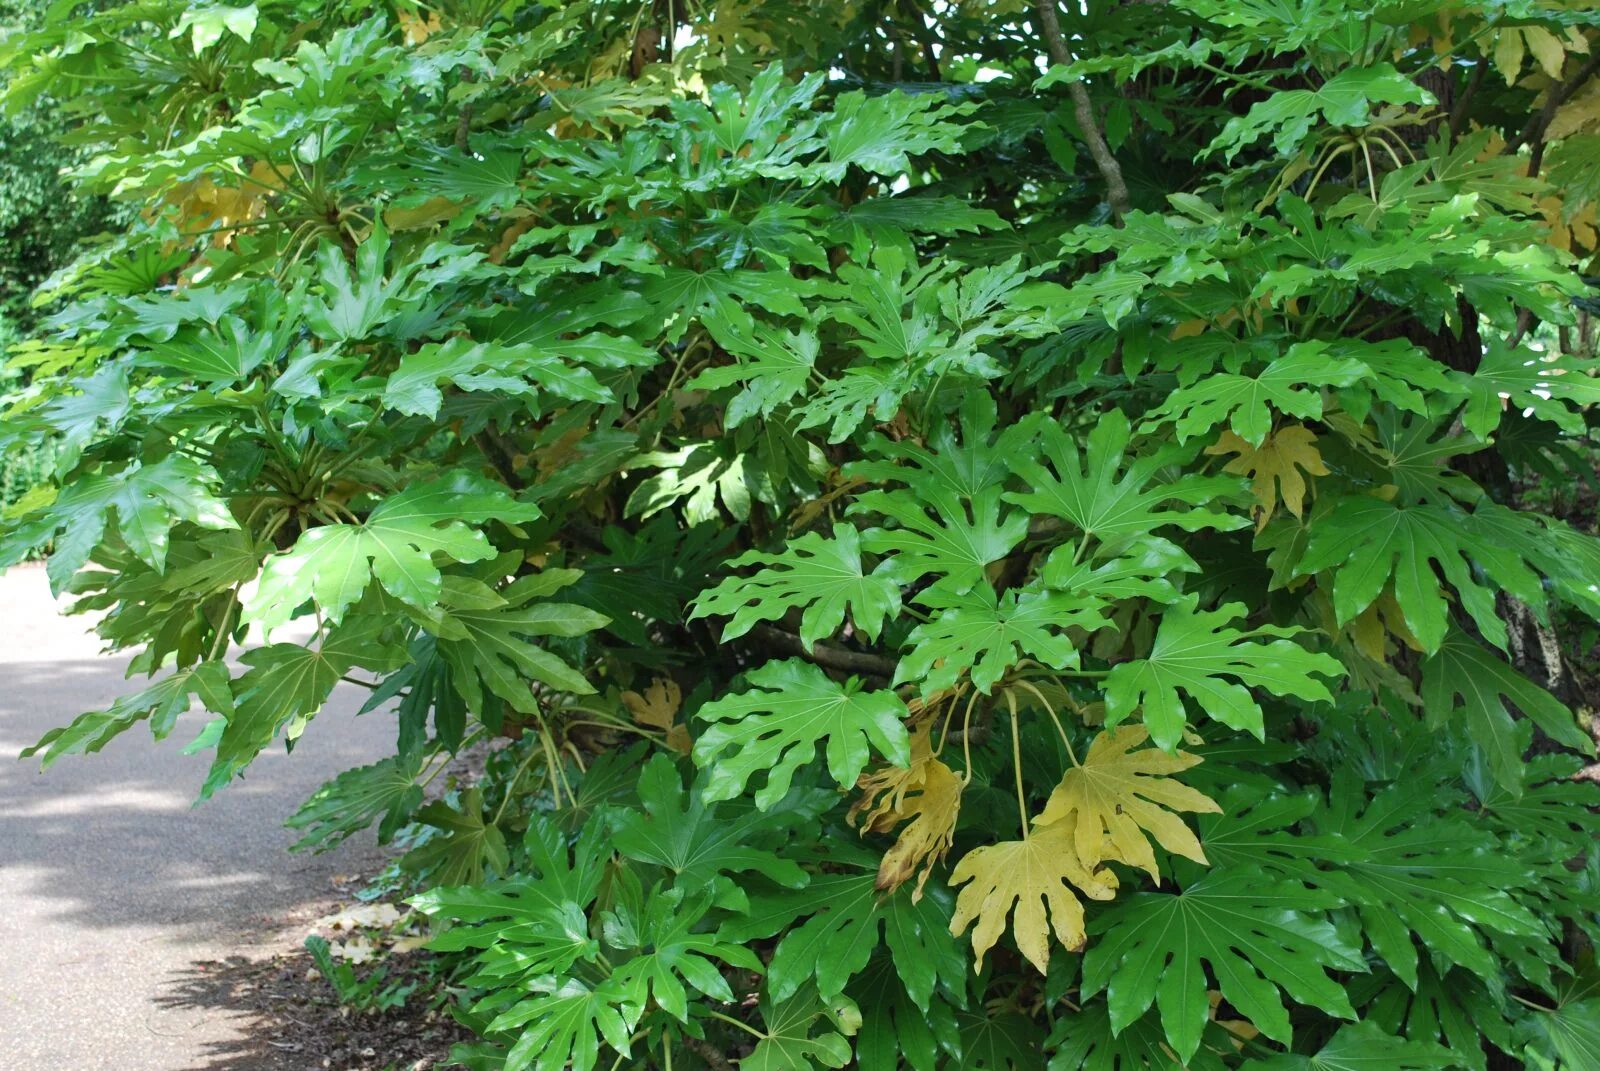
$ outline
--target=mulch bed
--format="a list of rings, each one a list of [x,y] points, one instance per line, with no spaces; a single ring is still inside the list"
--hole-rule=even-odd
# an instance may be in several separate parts
[[[403,1009],[379,1013],[354,1011],[340,1006],[330,985],[316,971],[309,955],[302,951],[257,960],[235,955],[224,961],[197,961],[161,1002],[170,1007],[212,1009],[241,1015],[244,1040],[216,1048],[207,1056],[216,1061],[194,1071],[427,1071],[448,1067],[448,1052],[453,1042],[469,1040],[471,1035],[443,1013],[427,1009],[427,986],[421,984]],[[392,954],[386,961],[391,978],[404,979],[418,961],[415,954]]]

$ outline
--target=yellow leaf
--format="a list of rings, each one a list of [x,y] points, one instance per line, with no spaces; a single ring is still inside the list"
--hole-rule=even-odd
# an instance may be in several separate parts
[[[682,695],[680,686],[669,678],[656,678],[642,695],[633,691],[623,692],[620,699],[639,725],[662,730],[666,733],[666,744],[669,749],[684,754],[689,752],[691,744],[687,730],[683,725],[674,723],[681,704]]]
[[[1190,337],[1198,336],[1206,331],[1209,322],[1202,318],[1195,318],[1177,324],[1169,334],[1169,339],[1175,341]]]
[[[445,197],[433,197],[417,205],[409,207],[390,206],[384,213],[384,220],[391,231],[399,231],[421,229],[454,218],[462,209],[462,204]]]
[[[1520,71],[1525,54],[1524,42],[1521,34],[1515,28],[1505,28],[1498,33],[1493,52],[1493,64],[1505,78],[1507,85],[1514,84]]]
[[[1218,813],[1221,808],[1208,796],[1165,776],[1187,770],[1203,760],[1183,750],[1171,755],[1155,747],[1133,750],[1148,740],[1148,731],[1143,725],[1126,725],[1096,736],[1083,763],[1068,770],[1036,822],[1036,833],[1057,827],[1071,835],[1076,857],[1092,869],[1105,860],[1115,860],[1143,869],[1159,881],[1159,874],[1149,837],[1169,851],[1200,863],[1207,863],[1200,841],[1175,811]]]
[[[1579,132],[1593,132],[1593,128],[1600,126],[1600,83],[1591,82],[1582,90],[1572,96],[1558,108],[1545,134],[1547,141],[1556,141]]]
[[[1257,531],[1263,528],[1274,512],[1279,499],[1296,518],[1302,517],[1307,484],[1300,471],[1311,476],[1321,476],[1329,473],[1315,444],[1316,436],[1302,425],[1288,425],[1271,434],[1259,448],[1253,447],[1231,431],[1225,430],[1214,445],[1206,449],[1207,455],[1218,456],[1231,453],[1239,455],[1224,465],[1224,472],[1252,477],[1251,490],[1259,505],[1257,512]]]
[[[931,752],[931,718],[911,733],[911,762],[909,767],[888,766],[860,777],[857,786],[865,795],[852,806],[849,817],[853,825],[861,812],[867,811],[863,831],[883,833],[909,821],[880,863],[877,880],[878,888],[891,891],[917,875],[913,901],[919,900],[932,869],[951,848],[965,782]]]
[[[975,970],[981,969],[983,957],[1005,931],[1008,917],[1019,950],[1043,974],[1048,968],[1051,930],[1068,950],[1078,950],[1085,944],[1084,911],[1074,888],[1093,899],[1108,900],[1115,896],[1117,879],[1110,871],[1093,871],[1078,858],[1070,830],[1059,824],[1037,829],[1024,840],[1002,842],[973,850],[959,861],[950,879],[951,886],[967,885],[959,893],[950,930],[957,937],[976,921],[971,940],[975,955]]]
[[[1546,30],[1534,25],[1521,29],[1528,49],[1544,72],[1552,79],[1560,79],[1565,60],[1566,51],[1561,41]]]
[[[443,28],[437,11],[430,11],[425,20],[420,11],[414,8],[402,8],[397,9],[397,20],[407,44],[413,46],[422,44],[434,33]]]
[[[1414,651],[1422,652],[1423,647],[1406,623],[1392,590],[1386,588],[1370,606],[1349,623],[1348,632],[1357,649],[1374,661],[1383,662],[1387,656],[1386,634],[1391,634]]]

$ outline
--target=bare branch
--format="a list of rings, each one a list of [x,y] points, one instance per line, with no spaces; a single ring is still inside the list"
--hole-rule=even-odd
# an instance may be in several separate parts
[[[1074,106],[1075,116],[1092,158],[1107,187],[1107,199],[1113,213],[1119,221],[1131,208],[1128,190],[1120,167],[1101,134],[1086,87],[1080,78],[1067,83]],[[1068,65],[1073,61],[1061,31],[1053,0],[1038,0],[1036,5],[1041,31],[1051,63],[1059,65]]]

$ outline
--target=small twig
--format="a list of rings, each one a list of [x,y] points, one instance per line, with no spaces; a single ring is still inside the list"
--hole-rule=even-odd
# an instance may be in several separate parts
[[[1128,191],[1120,166],[1110,151],[1099,129],[1086,87],[1081,78],[1069,82],[1068,87],[1078,125],[1096,166],[1107,186],[1107,199],[1115,218],[1119,221],[1132,209]],[[1060,29],[1054,0],[1038,0],[1036,5],[1041,31],[1051,63],[1059,65],[1070,65],[1073,60]]]
[[[799,636],[768,625],[759,625],[752,633],[761,643],[785,653],[802,657],[824,667],[873,677],[892,678],[898,663],[895,659],[867,652],[857,652],[829,646],[817,641],[808,651]]]
[[[1488,62],[1479,62],[1474,68],[1462,93],[1454,102],[1449,114],[1448,125],[1449,134],[1452,142],[1458,138],[1465,124],[1468,106],[1485,78],[1489,66]]]

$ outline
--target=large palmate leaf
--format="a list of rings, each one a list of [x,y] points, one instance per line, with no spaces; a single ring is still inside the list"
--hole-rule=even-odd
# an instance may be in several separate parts
[[[732,1003],[736,998],[718,965],[760,973],[764,964],[749,948],[702,931],[707,901],[657,889],[646,895],[643,904],[626,903],[603,915],[602,928],[606,946],[630,955],[609,978],[621,992],[621,1006],[630,1025],[639,1022],[652,1003],[680,1022],[689,1022],[689,990],[723,1003]]]
[[[283,642],[245,652],[239,659],[249,668],[233,681],[234,709],[225,713],[225,723],[216,744],[216,754],[201,794],[204,799],[244,770],[281,732],[292,743],[320,710],[342,677],[357,666],[378,672],[392,671],[404,662],[404,649],[383,638],[387,623],[381,618],[352,618],[332,630],[314,648]]]
[[[532,642],[532,638],[578,636],[604,626],[609,619],[588,608],[569,603],[536,601],[579,580],[579,570],[552,569],[520,578],[499,593],[476,581],[453,577],[444,587],[444,602],[435,625],[437,650],[451,670],[451,681],[469,708],[481,716],[493,716],[488,695],[527,715],[540,712],[531,688],[535,683],[561,691],[587,695],[595,690],[584,675],[564,660]]]
[[[1439,1071],[1458,1066],[1455,1054],[1434,1043],[1406,1039],[1388,1034],[1375,1024],[1364,1022],[1343,1027],[1313,1055],[1282,1055],[1251,1061],[1244,1065],[1248,1071]]]
[[[593,959],[598,947],[590,934],[585,915],[600,889],[606,857],[603,822],[587,822],[569,848],[566,837],[550,822],[539,820],[531,825],[523,844],[528,860],[527,871],[487,885],[442,882],[410,901],[416,909],[445,926],[430,940],[430,947],[443,951],[481,950],[478,969],[502,978],[525,977],[531,980],[552,973],[565,973],[576,961]],[[481,813],[481,795],[474,790],[463,794],[463,814]],[[493,860],[502,869],[506,858],[505,844],[497,829]]]
[[[1326,879],[1327,887],[1358,907],[1370,942],[1389,967],[1412,987],[1417,984],[1418,954],[1413,935],[1448,964],[1458,965],[1487,978],[1495,973],[1495,959],[1486,945],[1485,934],[1546,937],[1546,928],[1512,892],[1535,880],[1530,862],[1494,852],[1488,839],[1458,818],[1435,816],[1440,790],[1426,777],[1411,777],[1369,796],[1359,777],[1350,771],[1339,771],[1328,809],[1318,814],[1314,828],[1362,854],[1341,863]]]
[[[1056,1015],[1049,1044],[1054,1049],[1048,1065],[1049,1071],[1217,1071],[1226,1066],[1218,1053],[1230,1046],[1227,1036],[1218,1028],[1209,1029],[1202,1045],[1189,1059],[1180,1059],[1168,1044],[1157,1015],[1148,1014],[1114,1033],[1108,1008],[1104,1001],[1096,1000],[1075,1011]]]
[[[1054,422],[1036,421],[1046,465],[1030,457],[1015,458],[1015,472],[1033,489],[1026,493],[1007,492],[1005,499],[1033,513],[1054,516],[1069,521],[1085,535],[1107,542],[1126,536],[1149,534],[1166,524],[1190,531],[1205,529],[1233,530],[1249,523],[1246,518],[1203,509],[1174,510],[1173,505],[1201,506],[1240,490],[1241,482],[1227,477],[1185,477],[1166,483],[1157,479],[1168,459],[1160,454],[1129,457],[1131,430],[1127,416],[1115,410],[1099,418],[1080,452],[1078,440]]]
[[[481,789],[474,787],[463,792],[458,805],[454,806],[444,801],[431,802],[416,813],[415,821],[433,830],[432,836],[409,851],[401,860],[402,867],[413,873],[427,874],[430,882],[442,887],[480,885],[490,873],[505,874],[510,858],[503,831],[486,813]]]
[[[1600,402],[1600,381],[1594,377],[1594,362],[1553,355],[1534,349],[1513,349],[1497,339],[1486,347],[1482,360],[1470,378],[1462,377],[1471,392],[1461,416],[1463,425],[1478,438],[1487,438],[1499,427],[1505,412],[1520,410],[1553,423],[1570,434],[1580,434],[1584,428],[1583,410]]]
[[[1331,1015],[1354,1019],[1355,1013],[1342,986],[1325,972],[1332,969],[1360,971],[1367,969],[1359,949],[1348,944],[1328,921],[1311,912],[1334,901],[1293,884],[1272,884],[1251,871],[1216,870],[1174,894],[1144,893],[1120,900],[1095,921],[1096,938],[1084,955],[1083,972],[1085,994],[1106,993],[1113,1030],[1121,1031],[1156,1003],[1167,1040],[1184,1060],[1196,1053],[1209,1015],[1206,993],[1212,985],[1262,1033],[1285,1044],[1293,1038],[1289,1016],[1280,992]]]
[[[937,1071],[941,1055],[959,1053],[961,1048],[955,1013],[950,1004],[936,997],[921,1009],[908,995],[887,952],[880,952],[853,981],[849,994],[858,1002],[863,1023],[855,1042],[855,1059],[862,1071],[900,1071],[905,1065],[916,1071]]]
[[[422,802],[423,793],[419,783],[424,757],[419,751],[395,755],[375,763],[347,770],[322,786],[283,823],[286,827],[304,833],[292,850],[328,850],[378,821],[378,843],[387,843],[399,828],[409,821]]]
[[[1591,752],[1594,746],[1564,704],[1465,633],[1453,629],[1438,650],[1423,663],[1421,697],[1431,725],[1446,725],[1452,715],[1462,716],[1467,733],[1487,760],[1496,780],[1515,795],[1521,795],[1524,779],[1523,746],[1511,715],[1514,709],[1533,721],[1546,734],[1566,747]]]
[[[1386,62],[1368,67],[1353,67],[1342,71],[1315,89],[1284,89],[1253,105],[1245,115],[1232,118],[1208,148],[1211,152],[1223,151],[1227,159],[1262,137],[1271,134],[1275,148],[1286,155],[1302,142],[1314,123],[1320,121],[1339,126],[1364,126],[1370,121],[1373,104],[1432,104],[1432,96]]]
[[[1369,607],[1390,583],[1408,628],[1428,653],[1438,651],[1448,631],[1448,606],[1444,589],[1434,571],[1437,567],[1481,632],[1499,647],[1506,644],[1506,628],[1496,609],[1494,589],[1480,577],[1533,605],[1542,605],[1544,598],[1540,579],[1526,563],[1531,548],[1518,541],[1504,542],[1492,517],[1431,503],[1398,506],[1374,497],[1356,496],[1344,498],[1332,512],[1311,522],[1309,543],[1296,569],[1297,575],[1333,571],[1333,605],[1341,626]]]
[[[247,607],[246,618],[269,629],[287,622],[301,605],[312,600],[325,617],[336,622],[374,580],[396,598],[419,608],[431,608],[440,598],[442,580],[432,556],[439,554],[461,563],[490,559],[496,552],[482,532],[469,526],[496,520],[508,523],[531,521],[541,516],[537,506],[515,501],[502,487],[459,470],[453,475],[410,487],[382,501],[363,524],[331,525],[310,529],[286,552],[268,559],[256,593]]]
[[[1108,724],[1117,724],[1141,709],[1144,724],[1157,744],[1171,751],[1180,740],[1188,717],[1182,695],[1186,695],[1209,717],[1233,728],[1263,735],[1262,711],[1248,689],[1256,686],[1274,694],[1309,700],[1328,700],[1333,698],[1317,676],[1333,678],[1343,674],[1343,666],[1329,655],[1313,653],[1289,639],[1297,630],[1267,627],[1245,632],[1229,626],[1246,612],[1243,604],[1232,603],[1211,611],[1196,610],[1197,596],[1190,595],[1176,602],[1163,616],[1148,656],[1114,666],[1106,682],[1106,715]]]
[[[903,585],[933,573],[943,586],[960,594],[983,582],[987,566],[1010,552],[1027,535],[1027,517],[1004,508],[1000,494],[1016,456],[1029,450],[1033,431],[1019,423],[998,431],[996,408],[988,392],[974,392],[960,411],[960,436],[947,424],[939,425],[926,448],[905,442],[872,444],[877,460],[856,462],[846,470],[851,477],[906,485],[902,490],[868,492],[858,497],[851,511],[877,513],[897,522],[897,528],[874,528],[863,534],[863,546],[873,554],[894,554],[885,564],[887,574]]]
[[[887,574],[886,562],[866,573],[861,562],[859,533],[854,527],[840,525],[830,540],[811,532],[790,541],[782,554],[751,551],[727,563],[732,568],[758,564],[764,567],[750,577],[730,576],[697,598],[691,619],[706,616],[732,616],[722,633],[725,641],[747,634],[758,622],[776,620],[794,608],[803,608],[799,633],[806,646],[833,633],[843,624],[847,611],[854,626],[870,639],[876,639],[885,619],[898,613],[900,606],[899,584]]]
[[[36,744],[21,750],[19,758],[41,755],[41,768],[46,769],[64,755],[96,753],[118,735],[142,721],[148,721],[154,739],[161,740],[170,734],[180,716],[189,710],[193,700],[198,699],[205,709],[227,717],[234,710],[228,668],[220,662],[204,662],[176,672],[134,694],[116,699],[108,709],[84,713],[67,726],[48,730]]]
[[[26,516],[7,532],[4,544],[0,546],[0,562],[13,563],[32,550],[54,540],[47,568],[52,587],[58,594],[102,542],[113,516],[117,533],[132,552],[158,571],[164,568],[174,526],[186,522],[214,530],[238,527],[226,504],[214,492],[214,474],[190,457],[174,454],[153,463],[131,466],[116,473],[97,473],[74,480],[47,507]]]
[[[1199,756],[1180,751],[1170,755],[1156,748],[1135,749],[1149,738],[1145,727],[1133,725],[1098,734],[1082,762],[1069,768],[1036,821],[1039,826],[1058,824],[1071,830],[1077,856],[1091,869],[1107,858],[1145,869],[1154,879],[1159,877],[1149,837],[1169,851],[1201,863],[1207,862],[1199,840],[1173,811],[1216,812],[1219,806],[1207,796],[1166,776],[1187,770],[1202,761]]]
[[[978,964],[1006,930],[1008,920],[1019,951],[1042,973],[1048,972],[1051,932],[1068,950],[1081,950],[1086,940],[1083,906],[1077,893],[1099,900],[1110,900],[1116,893],[1117,878],[1109,870],[1093,870],[1078,859],[1071,829],[1064,824],[1042,826],[1019,841],[1004,841],[975,848],[957,863],[949,879],[952,887],[966,885],[959,893],[950,929],[959,936],[975,923],[971,941]]]
[[[602,402],[610,400],[610,394],[586,368],[572,366],[530,344],[499,345],[457,338],[441,344],[425,346],[404,357],[384,388],[383,401],[387,407],[408,415],[437,416],[443,400],[438,384],[448,382],[467,391],[494,391],[514,395],[548,395],[567,400]]]
[[[678,887],[689,892],[718,888],[720,900],[733,906],[747,902],[743,887],[728,879],[732,875],[760,875],[782,886],[797,887],[806,883],[807,874],[796,862],[778,855],[774,848],[781,845],[796,828],[814,820],[826,803],[809,794],[798,793],[766,811],[709,803],[697,787],[686,790],[674,761],[658,754],[640,772],[637,785],[643,811],[621,810],[613,816],[612,845],[627,858],[664,867],[676,878]]]
[[[729,799],[741,793],[752,777],[765,771],[766,783],[753,794],[757,806],[766,811],[785,796],[796,772],[814,759],[818,745],[824,745],[828,772],[839,785],[852,786],[865,767],[872,749],[900,766],[910,762],[908,735],[902,720],[908,715],[904,704],[892,691],[864,691],[855,678],[842,685],[829,679],[818,667],[798,660],[768,663],[746,675],[752,690],[705,704],[697,715],[713,724],[698,736],[694,749],[695,762],[710,772],[702,794],[709,801]]]
[[[1329,357],[1323,344],[1301,343],[1291,347],[1256,376],[1231,373],[1216,374],[1173,392],[1148,418],[1148,424],[1156,426],[1171,422],[1180,443],[1196,435],[1208,435],[1225,421],[1238,438],[1253,447],[1260,447],[1272,429],[1274,413],[1301,418],[1321,418],[1324,407],[1320,387],[1347,386],[1366,374],[1366,366],[1354,359]]]
[[[784,1000],[810,981],[827,997],[842,992],[850,979],[864,969],[881,940],[886,945],[907,996],[920,1008],[927,1008],[936,984],[941,982],[953,992],[960,992],[966,963],[950,933],[950,897],[940,889],[914,900],[907,889],[884,897],[876,885],[875,866],[852,864],[839,872],[815,875],[803,889],[755,897],[747,914],[724,923],[718,934],[737,943],[783,934],[768,966],[768,990],[776,1000]]]
[[[619,1007],[624,993],[621,983],[613,977],[592,988],[579,979],[548,976],[527,984],[531,995],[495,1017],[489,1024],[490,1031],[516,1033],[517,1039],[508,1052],[503,1065],[506,1071],[590,1071],[600,1064],[602,1043],[626,1056],[630,1052],[629,1027]]]
[[[1104,623],[1103,603],[1057,591],[1010,591],[997,597],[987,584],[959,595],[936,586],[917,599],[935,613],[933,619],[914,628],[905,641],[912,650],[896,665],[895,684],[916,680],[925,695],[949,689],[965,676],[986,695],[1010,668],[1026,657],[1058,670],[1077,666],[1079,653],[1065,629],[1076,628],[1091,632]]]
[[[764,1029],[754,1032],[759,1040],[753,1050],[739,1062],[740,1071],[813,1071],[817,1068],[844,1068],[853,1055],[849,1040],[861,1027],[861,1013],[852,1000],[842,995],[825,1001],[812,989],[807,989],[785,1001],[762,1000],[760,1006]]]

